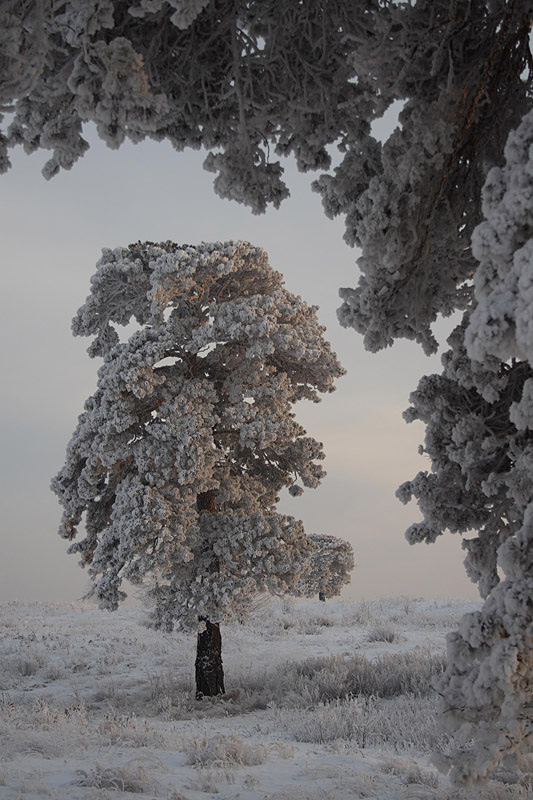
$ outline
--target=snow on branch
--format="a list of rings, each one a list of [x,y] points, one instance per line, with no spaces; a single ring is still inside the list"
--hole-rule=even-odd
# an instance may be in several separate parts
[[[490,354],[504,361],[514,358],[528,360],[533,366],[533,112],[529,111],[525,116],[518,128],[510,134],[505,149],[505,165],[491,169],[483,188],[483,220],[473,232],[473,252],[479,263],[474,280],[476,306],[472,313],[466,336],[468,350],[471,357],[480,361]]]
[[[418,0],[412,3],[353,2],[349,0],[309,0],[304,3],[276,3],[269,0],[75,0],[57,4],[47,0],[4,0],[0,42],[0,104],[14,113],[6,134],[0,134],[0,170],[9,168],[9,149],[20,143],[29,153],[41,147],[52,152],[43,172],[49,177],[70,166],[88,149],[82,126],[90,121],[110,147],[119,147],[124,140],[167,139],[177,150],[207,148],[206,168],[216,174],[214,184],[217,194],[249,205],[255,214],[280,204],[290,192],[283,178],[282,156],[293,156],[300,170],[322,170],[313,188],[321,194],[326,214],[346,218],[346,241],[361,248],[359,286],[341,289],[340,323],[361,332],[370,351],[389,346],[398,336],[416,340],[430,353],[438,346],[430,327],[438,316],[467,308],[476,264],[470,245],[471,234],[481,218],[481,189],[489,167],[500,166],[506,135],[531,108],[529,36],[532,0],[453,3],[448,0]],[[403,104],[396,129],[381,143],[371,127],[395,102]],[[338,148],[342,161],[330,171],[332,145]]]
[[[528,361],[503,362],[488,354],[482,362],[469,359],[464,338],[469,322],[468,316],[450,338],[451,349],[443,358],[443,374],[424,377],[411,397],[411,407],[406,414],[408,421],[419,419],[426,424],[425,444],[420,450],[431,458],[432,472],[423,472],[401,486],[397,494],[404,503],[416,497],[424,520],[411,526],[406,534],[409,542],[431,542],[447,530],[464,535],[465,568],[485,600],[480,610],[465,616],[447,642],[447,669],[435,686],[440,695],[441,718],[448,730],[455,733],[452,751],[437,758],[438,765],[460,784],[486,780],[500,763],[510,768],[531,750],[533,723],[532,643],[533,639],[533,419],[531,397],[533,370]]]

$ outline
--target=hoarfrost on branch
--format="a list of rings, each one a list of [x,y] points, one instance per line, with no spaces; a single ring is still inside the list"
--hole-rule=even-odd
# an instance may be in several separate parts
[[[173,625],[194,626],[200,616],[214,622],[245,614],[250,598],[260,590],[276,594],[292,592],[316,545],[305,534],[301,521],[274,511],[282,488],[316,487],[324,475],[322,446],[297,423],[291,408],[301,398],[319,402],[321,393],[334,391],[334,380],[344,372],[326,340],[315,309],[285,289],[280,274],[271,269],[265,252],[244,242],[204,244],[196,247],[170,243],[141,243],[104,252],[91,283],[91,293],[73,321],[74,334],[92,337],[89,354],[102,357],[96,393],[88,399],[68,448],[65,465],[52,483],[64,510],[60,534],[74,541],[83,516],[86,536],[69,547],[89,569],[94,593],[102,606],[113,610],[125,596],[121,582],[141,583],[150,575],[156,625],[171,629]],[[140,328],[121,343],[116,328],[135,321]]]
[[[359,286],[341,289],[340,323],[363,333],[367,349],[378,350],[402,336],[417,341],[430,353],[438,347],[431,327],[438,315],[468,308],[476,262],[469,243],[473,230],[481,219],[480,191],[490,167],[500,167],[504,140],[530,107],[529,77],[531,0],[481,0],[459,3],[448,0],[417,0],[411,3],[340,0],[308,0],[304,3],[281,3],[274,0],[71,0],[67,4],[46,0],[3,0],[0,33],[0,106],[14,113],[7,130],[0,138],[0,170],[9,169],[9,149],[20,143],[29,153],[41,147],[52,152],[44,171],[47,178],[72,165],[89,147],[81,127],[90,121],[110,147],[119,147],[124,140],[167,139],[177,150],[207,148],[205,167],[215,173],[215,192],[248,205],[258,214],[271,204],[277,207],[288,194],[281,157],[293,155],[300,171],[321,170],[315,184],[328,215],[346,219],[346,241],[361,248]],[[395,104],[402,104],[397,127],[382,143],[371,125]],[[332,169],[331,152],[336,146],[341,162]]]

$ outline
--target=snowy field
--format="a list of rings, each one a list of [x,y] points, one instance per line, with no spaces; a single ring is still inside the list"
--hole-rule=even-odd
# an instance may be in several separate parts
[[[3,603],[0,614],[0,798],[8,800],[103,800],[136,797],[172,800],[350,800],[358,797],[379,800],[436,800],[533,798],[533,774],[500,774],[482,790],[458,791],[431,766],[430,750],[446,747],[446,737],[436,727],[430,677],[444,668],[444,637],[469,605],[404,598],[364,603],[259,601],[247,623],[222,627],[227,695],[196,701],[193,688],[195,637],[181,634],[166,634],[146,628],[144,609],[122,610],[110,615],[88,604]]]

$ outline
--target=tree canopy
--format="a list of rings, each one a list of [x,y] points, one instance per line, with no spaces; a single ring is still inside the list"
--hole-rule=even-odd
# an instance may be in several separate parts
[[[96,393],[88,399],[67,451],[66,463],[52,483],[64,510],[60,534],[74,540],[83,516],[86,536],[71,545],[70,552],[79,553],[93,580],[93,592],[103,606],[113,610],[124,597],[122,580],[139,583],[148,575],[154,579],[155,623],[161,626],[196,626],[199,615],[215,622],[247,613],[248,598],[258,591],[284,593],[292,590],[314,547],[297,519],[274,512],[280,490],[286,486],[293,495],[318,485],[324,474],[322,446],[295,421],[292,406],[302,398],[318,403],[320,393],[334,391],[334,380],[344,372],[325,339],[314,308],[284,289],[281,275],[270,268],[265,251],[243,242],[205,244],[195,247],[170,243],[142,243],[103,252],[88,298],[72,322],[75,335],[92,336],[90,355],[103,357]],[[133,321],[139,328],[122,342],[117,329]]]
[[[352,571],[354,567],[354,558],[353,549],[349,542],[330,535],[318,534],[310,534],[309,538],[316,547],[301,575],[297,587],[298,593],[309,598],[317,594],[323,600],[339,595],[344,585],[350,582]]]
[[[342,290],[341,324],[363,332],[366,346],[373,351],[391,344],[398,336],[416,340],[430,353],[438,346],[430,327],[439,313],[448,314],[469,304],[471,278],[477,266],[469,241],[481,217],[481,189],[489,167],[500,164],[507,135],[531,106],[529,37],[532,0],[418,0],[404,4],[389,0],[308,0],[304,3],[280,3],[275,0],[68,0],[2,0],[0,104],[14,113],[1,145],[0,167],[7,170],[9,148],[20,143],[30,152],[40,147],[52,151],[43,173],[48,177],[72,165],[88,148],[81,126],[93,121],[100,135],[113,148],[125,140],[166,139],[177,149],[207,147],[206,168],[216,173],[215,188],[219,195],[246,203],[257,213],[288,196],[280,157],[293,155],[300,170],[324,170],[315,184],[328,214],[345,216],[347,241],[361,248],[359,287]],[[376,138],[371,124],[396,103],[401,105],[399,124],[383,144]],[[342,158],[332,169],[332,145]]]

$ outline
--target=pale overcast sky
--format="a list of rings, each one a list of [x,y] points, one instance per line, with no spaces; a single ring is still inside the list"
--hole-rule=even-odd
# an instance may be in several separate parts
[[[327,327],[327,335],[348,373],[320,405],[300,404],[295,412],[310,434],[325,444],[327,477],[317,490],[307,490],[301,498],[284,497],[279,509],[302,519],[308,532],[326,533],[348,539],[353,545],[357,565],[343,598],[368,599],[397,595],[477,599],[477,591],[464,572],[460,538],[449,534],[433,545],[408,546],[403,537],[407,525],[420,518],[416,505],[402,506],[394,496],[397,486],[430,464],[416,453],[424,434],[421,424],[406,425],[401,416],[421,374],[441,370],[438,357],[427,359],[416,345],[402,342],[380,355],[366,353],[356,332],[341,329],[336,320],[339,287],[356,285],[356,252],[343,244],[343,221],[329,221],[323,213],[319,196],[309,190],[310,179],[289,166],[291,196],[279,210],[256,217],[244,207],[218,198],[212,188],[212,175],[202,170],[202,153],[175,153],[167,143],[126,144],[118,151],[111,151],[93,135],[90,150],[72,170],[46,182],[39,173],[46,154],[27,156],[16,150],[12,171],[0,178],[3,291],[1,295],[2,363],[1,524],[0,599],[69,600],[80,597],[87,588],[87,577],[56,532],[61,510],[49,487],[50,479],[62,465],[65,449],[87,396],[95,392],[98,363],[85,353],[88,342],[70,335],[70,320],[88,293],[89,281],[103,247],[125,246],[137,240],[172,240],[179,243],[244,239],[267,249],[272,266],[284,274],[288,289],[320,307],[319,317]],[[438,330],[450,330],[449,322]]]

